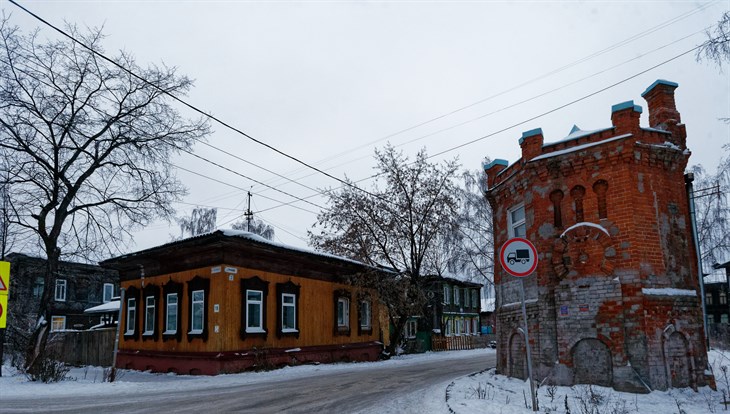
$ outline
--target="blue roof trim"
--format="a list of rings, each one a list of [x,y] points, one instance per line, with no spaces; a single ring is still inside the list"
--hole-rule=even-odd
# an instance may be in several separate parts
[[[531,130],[523,132],[522,136],[519,140],[519,144],[521,145],[527,137],[528,138],[532,136],[541,135],[543,134],[543,133],[541,128],[536,128]]]
[[[679,87],[678,83],[662,79],[658,79],[649,86],[641,95],[643,97],[647,94],[653,89],[660,84],[663,85],[669,86],[675,88]]]
[[[507,167],[508,165],[508,161],[503,159],[496,159],[491,162],[483,165],[483,169],[486,171],[495,166],[500,165]]]
[[[641,106],[637,105],[634,104],[633,100],[629,101],[628,101],[613,105],[612,108],[612,113],[626,109],[632,108],[634,112],[642,113],[643,111]]]

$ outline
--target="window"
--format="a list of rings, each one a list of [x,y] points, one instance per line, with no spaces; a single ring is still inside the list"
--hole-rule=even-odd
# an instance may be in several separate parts
[[[550,195],[550,199],[553,204],[554,222],[554,226],[557,228],[562,228],[562,220],[561,203],[564,196],[563,192],[560,190],[554,190]]]
[[[467,308],[471,307],[471,299],[470,290],[468,289],[464,289],[464,306]]]
[[[246,290],[246,297],[247,314],[246,325],[246,332],[263,332],[263,292],[258,290]]]
[[[162,288],[163,292],[162,298],[165,303],[160,306],[165,308],[164,326],[164,330],[162,334],[162,340],[165,341],[173,339],[180,341],[183,333],[181,311],[182,310],[181,303],[183,299],[183,284],[174,281],[170,279]]]
[[[599,219],[607,219],[607,209],[606,198],[608,187],[607,181],[603,180],[598,180],[593,184],[593,189],[597,196],[598,207]]]
[[[57,331],[64,330],[66,327],[66,317],[64,316],[52,316],[51,323],[51,331]]]
[[[201,334],[203,331],[204,313],[204,307],[205,303],[203,290],[197,290],[192,292],[191,309],[191,327],[190,334]]]
[[[454,295],[454,305],[459,306],[460,304],[460,297],[461,289],[455,286],[453,289]]]
[[[127,298],[127,309],[126,328],[125,335],[133,335],[135,332],[136,310],[136,298]]]
[[[41,297],[43,293],[44,283],[44,278],[42,277],[36,277],[34,282],[32,296],[35,298],[39,298]]]
[[[445,335],[448,336],[452,336],[453,332],[453,319],[449,318],[447,318],[445,322]]]
[[[472,307],[479,309],[481,308],[479,301],[478,292],[477,290],[473,290],[471,293],[472,297]]]
[[[349,321],[350,317],[349,312],[349,299],[344,297],[339,297],[337,303],[337,324],[339,328],[349,328]]]
[[[508,211],[508,229],[510,238],[515,237],[525,237],[526,235],[525,212],[524,205],[522,204],[513,208]]]
[[[450,294],[451,296],[450,288],[448,285],[444,285],[443,288],[444,304],[450,304]]]
[[[417,330],[417,321],[415,320],[410,320],[406,322],[405,333],[405,337],[409,339],[411,339],[416,338]]]
[[[208,330],[207,311],[210,283],[209,279],[196,276],[193,279],[187,282],[188,300],[189,305],[188,334],[187,332],[188,341],[198,338],[207,341],[208,335]]]
[[[292,281],[277,284],[277,337],[289,336],[293,336],[298,338],[299,334],[298,324],[299,318],[299,298],[300,286],[294,284]]]
[[[155,297],[151,296],[147,296],[145,299],[145,322],[143,335],[154,335],[155,309]]]
[[[473,318],[472,321],[473,328],[472,331],[474,335],[478,335],[479,333],[479,319],[477,318]]]
[[[706,299],[705,301],[706,305],[712,305],[713,303],[712,293],[706,293]]]
[[[56,279],[55,294],[55,301],[65,301],[66,299],[67,281],[62,279],[58,279],[57,281]]]
[[[572,188],[570,194],[574,201],[574,208],[576,216],[576,222],[584,222],[584,214],[583,201],[585,194],[585,188],[579,185]]]
[[[166,295],[166,303],[165,326],[165,330],[162,335],[172,335],[177,332],[178,320],[178,293],[170,293]]]
[[[249,278],[241,279],[241,296],[242,300],[241,309],[241,327],[240,336],[243,341],[248,337],[253,336],[263,337],[265,340],[268,332],[267,326],[267,304],[268,288],[269,282],[263,280],[256,276]]]
[[[722,290],[719,294],[719,303],[723,305],[727,304],[727,294],[723,291]]]
[[[292,294],[282,293],[282,318],[281,322],[282,326],[282,332],[291,332],[296,331],[296,296]]]
[[[371,302],[368,300],[362,300],[360,303],[360,328],[363,330],[368,330],[372,329],[371,318]]]
[[[464,330],[464,334],[469,335],[471,334],[471,327],[470,318],[466,318],[462,320],[463,322]]]
[[[106,303],[111,301],[114,295],[114,285],[110,283],[105,283],[103,286],[103,303]]]
[[[720,322],[724,324],[727,324],[728,322],[728,314],[721,314],[721,318]]]

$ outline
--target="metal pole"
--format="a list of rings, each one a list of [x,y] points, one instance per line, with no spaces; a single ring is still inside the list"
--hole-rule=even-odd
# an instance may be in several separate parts
[[[532,411],[538,411],[536,393],[534,386],[532,367],[532,362],[529,335],[528,322],[525,301],[524,278],[521,278],[520,282],[522,309],[522,313],[524,324],[525,345],[526,349],[527,361],[528,377],[530,384],[530,388],[532,404]]]
[[[118,325],[115,340],[113,355],[113,360],[110,374],[109,379],[110,382],[114,382],[116,375],[116,365],[118,349],[119,345],[119,341],[121,333],[122,319],[124,305],[125,295],[125,288],[120,288],[120,305],[119,307],[117,325]]]
[[[703,327],[705,338],[705,343],[708,351],[710,346],[710,341],[707,324],[707,313],[705,299],[705,290],[703,273],[700,246],[698,236],[696,220],[695,199],[693,187],[694,175],[691,171],[685,175],[686,190],[689,200],[689,206],[693,239],[697,257],[697,267],[699,276],[700,296],[700,302],[702,307]]]

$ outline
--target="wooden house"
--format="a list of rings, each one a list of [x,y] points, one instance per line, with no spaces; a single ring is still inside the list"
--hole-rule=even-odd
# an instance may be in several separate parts
[[[378,298],[375,292],[347,284],[345,279],[377,270],[358,262],[326,254],[284,246],[250,233],[230,230],[214,232],[104,261],[101,265],[118,270],[125,293],[117,367],[186,374],[213,374],[235,372],[247,369],[309,362],[362,361],[376,360],[382,350],[383,336]]]

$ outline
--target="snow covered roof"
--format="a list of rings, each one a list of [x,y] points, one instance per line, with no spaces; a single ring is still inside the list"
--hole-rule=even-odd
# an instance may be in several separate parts
[[[115,300],[109,302],[86,309],[83,313],[101,313],[118,312],[120,305],[120,300]]]
[[[536,161],[553,157],[570,153],[579,151],[585,149],[618,140],[627,138],[632,136],[633,134],[630,133],[606,139],[601,141],[588,143],[556,151],[538,156],[530,160],[530,162]]]
[[[605,128],[593,130],[582,130],[576,125],[574,125],[569,134],[569,135],[558,141],[544,144],[542,148],[562,143],[580,138],[597,133],[610,130],[614,128],[613,126]]]

